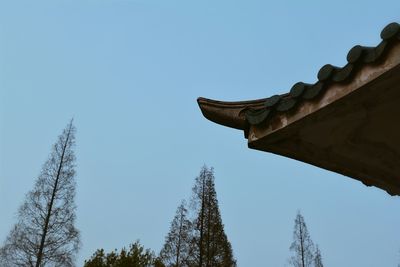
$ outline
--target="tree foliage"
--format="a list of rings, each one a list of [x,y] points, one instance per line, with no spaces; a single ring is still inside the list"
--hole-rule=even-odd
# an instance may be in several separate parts
[[[309,267],[313,263],[314,255],[314,245],[312,241],[306,226],[303,216],[302,216],[299,211],[295,219],[295,224],[293,234],[293,241],[290,247],[290,249],[294,254],[289,261],[293,266],[298,267]]]
[[[130,245],[128,249],[122,248],[119,254],[116,250],[106,254],[103,249],[99,249],[93,254],[91,258],[84,263],[84,267],[147,267],[151,266],[162,267],[159,262],[155,257],[153,252],[149,249],[145,249],[137,240],[135,243]]]
[[[1,266],[28,266],[32,267],[51,266],[74,266],[74,258],[79,248],[79,233],[74,225],[76,216],[75,213],[76,207],[74,201],[76,184],[74,179],[75,173],[75,157],[73,149],[75,142],[75,128],[71,121],[58,138],[52,149],[50,156],[43,166],[40,174],[32,190],[26,196],[25,200],[19,209],[17,217],[18,221],[13,227],[0,250]]]
[[[316,247],[314,258],[314,266],[317,267],[323,267],[321,252],[320,251],[318,245]]]
[[[219,209],[214,180],[214,171],[204,166],[201,170],[199,176],[196,177],[195,184],[192,190],[193,192],[191,203],[195,216],[193,222],[193,238],[191,259],[193,264],[200,267],[207,266],[207,267],[211,266],[215,267],[222,266],[236,266],[236,262],[233,256],[231,245],[225,233]]]
[[[165,243],[163,247],[160,252],[160,258],[164,265],[169,267],[173,267],[188,266],[191,253],[191,238],[192,224],[188,217],[188,212],[185,201],[182,201],[177,209],[176,214],[173,220],[168,234],[165,239]]]
[[[178,208],[176,214],[171,224],[170,230],[166,238],[165,243],[160,253],[160,259],[165,266],[172,267],[190,266],[203,267],[229,267],[236,266],[236,262],[233,256],[231,245],[225,233],[219,209],[214,180],[213,168],[209,169],[205,166],[201,170],[199,176],[195,178],[195,183],[192,190],[192,195],[189,212],[183,202]]]

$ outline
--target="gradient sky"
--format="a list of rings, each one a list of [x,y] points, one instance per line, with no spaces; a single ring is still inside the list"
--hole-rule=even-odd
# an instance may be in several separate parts
[[[189,197],[194,180],[203,164],[215,167],[216,185],[223,222],[239,265],[244,267],[287,266],[295,216],[298,209],[304,216],[312,238],[320,247],[325,265],[329,267],[395,267],[400,261],[400,199],[376,188],[367,187],[353,179],[286,158],[249,149],[242,132],[217,125],[203,118],[195,99],[200,96],[222,100],[241,100],[261,98],[288,91],[296,81],[314,82],[319,68],[325,64],[345,65],[348,50],[356,44],[377,45],[381,28],[393,21],[400,21],[400,1],[248,1],[96,0],[0,1],[0,241],[4,240],[15,220],[16,211],[33,184],[50,152],[51,147],[72,116],[77,128],[77,227],[81,230],[82,246],[77,260],[79,267],[98,248],[109,250],[123,247],[139,238],[143,245],[159,252],[180,200]]]

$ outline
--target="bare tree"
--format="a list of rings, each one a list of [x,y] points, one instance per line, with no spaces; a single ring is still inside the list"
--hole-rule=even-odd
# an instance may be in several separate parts
[[[321,252],[320,251],[318,245],[316,247],[314,259],[314,266],[317,267],[323,267]]]
[[[73,149],[75,142],[75,128],[71,120],[60,136],[57,141],[53,146],[50,156],[43,166],[40,174],[34,186],[33,190],[27,193],[25,200],[18,212],[18,221],[13,227],[0,250],[0,257],[4,266],[38,267],[49,266],[74,266],[74,259],[80,244],[78,230],[74,227],[76,206],[74,200],[76,183],[74,178],[75,174],[75,158]]]
[[[164,265],[168,267],[179,267],[188,265],[188,260],[190,251],[192,224],[188,217],[188,211],[186,207],[186,202],[183,200],[177,209],[176,214],[171,224],[170,230],[168,234],[165,239],[165,243],[163,247],[160,252],[160,258]]]
[[[307,229],[303,216],[302,216],[299,211],[296,217],[293,235],[293,242],[290,247],[290,250],[294,252],[294,254],[289,261],[293,266],[298,267],[308,267],[312,264],[314,257],[314,246]]]

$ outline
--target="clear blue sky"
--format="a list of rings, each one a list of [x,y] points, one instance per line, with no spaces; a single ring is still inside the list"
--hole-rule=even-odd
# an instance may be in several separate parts
[[[289,159],[248,149],[242,132],[216,125],[203,118],[195,100],[200,96],[223,100],[242,100],[260,98],[288,91],[296,81],[314,82],[319,68],[326,63],[343,65],[348,51],[354,44],[377,45],[382,28],[391,21],[400,21],[400,1],[255,1],[95,0],[4,1],[0,0],[0,241],[4,240],[14,222],[17,209],[32,186],[57,137],[73,116],[77,129],[77,225],[81,232],[83,245],[78,258],[79,266],[98,248],[121,248],[138,239],[147,247],[159,252],[180,199],[189,197],[195,177],[204,163],[215,168],[217,191],[226,232],[232,244],[239,267],[287,266],[295,214],[299,208],[304,216],[313,240],[319,244],[325,265],[329,267],[394,267],[400,262],[400,199],[375,188],[369,188],[352,179]]]

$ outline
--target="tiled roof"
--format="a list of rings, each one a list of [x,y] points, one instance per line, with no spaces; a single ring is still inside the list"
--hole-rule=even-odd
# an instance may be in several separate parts
[[[288,93],[267,98],[247,101],[229,102],[198,98],[199,107],[206,118],[218,124],[242,130],[250,148],[276,154],[305,162],[321,168],[339,173],[360,181],[369,186],[373,185],[386,191],[391,195],[400,195],[399,163],[400,155],[400,127],[397,122],[400,109],[398,102],[400,95],[400,25],[392,22],[381,31],[382,41],[375,47],[366,47],[357,45],[350,49],[347,56],[347,64],[342,67],[337,67],[327,64],[319,70],[316,83],[310,84],[299,82],[294,84]]]
[[[259,103],[255,106],[246,108],[244,112],[246,121],[251,125],[257,125],[271,118],[274,113],[288,112],[294,110],[299,103],[315,100],[325,92],[332,84],[339,83],[349,83],[357,72],[366,65],[370,65],[379,64],[385,57],[385,55],[395,43],[400,42],[400,25],[397,23],[389,23],[382,31],[380,35],[382,40],[376,47],[368,47],[357,45],[350,49],[347,55],[347,63],[344,67],[339,67],[328,64],[324,65],[319,71],[317,76],[318,80],[313,84],[308,84],[303,82],[299,82],[293,85],[289,93],[279,95],[275,95],[263,100],[263,106]]]

